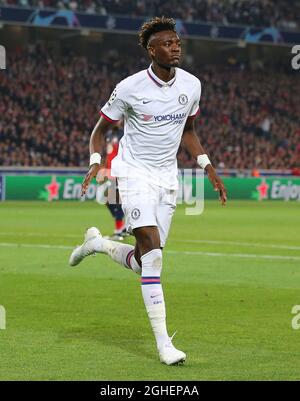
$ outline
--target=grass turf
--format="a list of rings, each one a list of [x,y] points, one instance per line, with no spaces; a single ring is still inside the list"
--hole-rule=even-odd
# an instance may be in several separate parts
[[[71,247],[82,242],[83,229],[96,224],[107,235],[113,230],[113,223],[106,209],[94,203],[77,203],[7,202],[0,205],[0,304],[6,307],[7,329],[0,331],[0,380],[246,380],[300,380],[300,330],[292,330],[292,307],[300,303],[300,204],[279,202],[260,203],[252,202],[230,202],[225,209],[216,202],[206,202],[204,214],[198,217],[185,216],[184,207],[179,207],[175,216],[168,244],[164,253],[163,282],[167,307],[169,332],[178,331],[173,344],[187,352],[188,358],[186,365],[178,367],[167,367],[159,363],[153,338],[142,300],[138,276],[114,263],[104,255],[89,258],[76,268],[70,269],[67,263]]]

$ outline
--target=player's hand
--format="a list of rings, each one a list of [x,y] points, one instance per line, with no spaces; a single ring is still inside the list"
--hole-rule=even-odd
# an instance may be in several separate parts
[[[100,169],[100,165],[98,164],[94,164],[92,165],[91,165],[87,174],[86,175],[82,184],[81,191],[81,196],[84,196],[87,190],[92,179],[96,177],[99,170]]]
[[[227,191],[222,180],[221,179],[217,174],[214,168],[210,165],[206,167],[206,169],[208,176],[209,179],[213,186],[215,191],[219,191],[219,199],[221,202],[222,206],[225,206],[227,199]]]
[[[100,167],[98,171],[96,176],[96,180],[98,184],[103,183],[108,180],[109,174],[109,170],[104,167]]]

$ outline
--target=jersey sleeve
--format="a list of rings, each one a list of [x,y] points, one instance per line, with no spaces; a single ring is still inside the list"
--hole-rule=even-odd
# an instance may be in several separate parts
[[[121,84],[118,84],[112,93],[109,99],[105,105],[101,108],[100,114],[107,120],[112,123],[116,122],[122,118],[126,111],[126,104],[124,100],[124,89]]]
[[[189,117],[195,118],[198,114],[200,110],[199,103],[200,103],[201,93],[201,84],[199,80],[198,81],[197,90],[194,95],[193,99],[193,103],[189,114]]]

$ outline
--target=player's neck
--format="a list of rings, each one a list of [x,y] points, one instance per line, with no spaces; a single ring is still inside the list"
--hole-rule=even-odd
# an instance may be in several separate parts
[[[163,81],[168,82],[175,76],[175,68],[173,67],[165,67],[156,63],[152,63],[152,65],[151,67],[154,73],[157,77]]]

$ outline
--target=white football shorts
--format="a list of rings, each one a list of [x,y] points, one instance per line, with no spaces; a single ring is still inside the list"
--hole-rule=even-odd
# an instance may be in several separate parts
[[[118,180],[118,186],[125,218],[127,231],[131,233],[136,228],[148,226],[157,226],[159,231],[161,247],[164,247],[167,239],[173,215],[176,208],[177,190],[172,190],[164,188],[148,182],[140,178],[134,178],[120,177]]]

